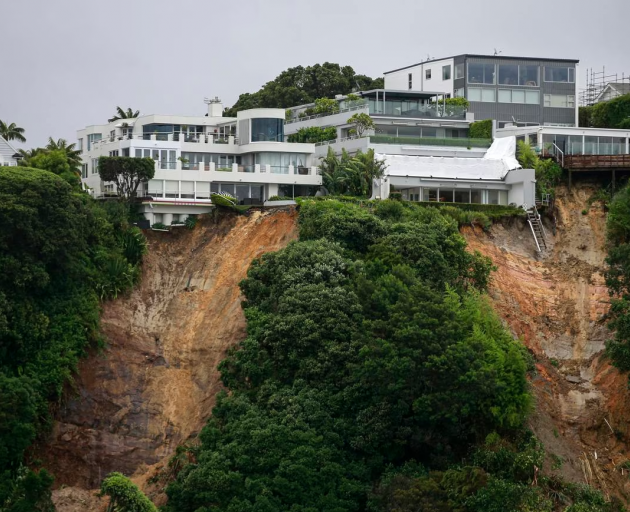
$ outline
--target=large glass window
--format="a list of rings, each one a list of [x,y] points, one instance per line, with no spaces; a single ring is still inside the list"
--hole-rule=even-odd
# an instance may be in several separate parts
[[[465,78],[464,77],[464,63],[455,65],[455,74],[454,78],[457,79]]]
[[[446,65],[442,67],[442,80],[450,80],[451,78],[451,67],[450,65]]]
[[[210,182],[196,182],[196,198],[199,199],[210,199]]]
[[[98,141],[102,139],[102,134],[98,133],[96,134],[88,134],[87,137],[87,150],[90,151],[91,149],[92,143]]]
[[[499,85],[518,85],[519,81],[518,80],[518,65],[505,65],[501,64],[503,65],[499,65]]]
[[[192,181],[182,181],[180,182],[181,190],[181,198],[187,198],[194,199],[195,196],[194,191],[194,182]]]
[[[535,65],[519,65],[519,79],[518,84],[524,86],[539,86],[539,67]]]
[[[544,72],[544,79],[546,82],[575,83],[575,68],[559,67],[545,67]]]
[[[495,64],[475,63],[468,63],[468,83],[475,84],[495,84]]]
[[[468,91],[468,101],[487,102],[496,102],[496,93],[495,89],[469,88]]]
[[[261,142],[268,141],[283,142],[284,138],[283,128],[284,128],[284,119],[266,118],[255,118],[251,120],[252,125],[251,138],[251,142]]]
[[[539,91],[521,90],[499,89],[498,94],[498,101],[501,103],[513,103],[540,104],[540,95]]]
[[[570,108],[575,108],[575,95],[563,95],[545,94],[544,97],[544,107]]]

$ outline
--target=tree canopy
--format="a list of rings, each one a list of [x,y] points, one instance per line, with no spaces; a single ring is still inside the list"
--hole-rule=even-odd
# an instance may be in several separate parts
[[[579,126],[601,128],[611,128],[626,129],[630,128],[630,94],[626,94],[617,97],[611,100],[598,103],[592,106],[579,107]]]
[[[78,193],[59,176],[47,171],[24,167],[0,167],[0,327],[0,510],[15,512],[26,510],[49,510],[51,476],[44,471],[35,472],[22,467],[24,452],[48,422],[48,401],[59,399],[64,385],[75,370],[79,359],[89,345],[98,339],[99,301],[131,286],[137,276],[142,251],[134,250],[133,245],[140,242],[127,234],[137,232],[127,225],[114,228],[107,213],[85,194]],[[50,157],[56,151],[42,154]]]
[[[224,116],[234,117],[238,111],[253,108],[285,108],[314,102],[318,99],[326,98],[331,99],[338,94],[347,94],[357,89],[364,90],[383,88],[384,83],[382,78],[373,79],[364,75],[357,74],[352,67],[326,62],[305,67],[298,66],[285,70],[273,80],[266,83],[258,92],[241,94],[237,102],[230,108],[225,109]]]
[[[7,141],[16,140],[20,142],[26,142],[26,139],[24,135],[25,130],[14,123],[6,123],[0,119],[0,136]]]
[[[118,105],[116,108],[116,114],[112,117],[108,119],[108,123],[114,122],[114,121],[122,119],[130,119],[137,118],[140,114],[140,110],[133,111],[131,108],[123,109]]]
[[[137,190],[140,184],[153,178],[155,171],[155,163],[153,159],[149,158],[119,157],[100,157],[99,160],[98,170],[100,178],[106,182],[113,182],[116,186],[116,190],[119,196],[125,201],[129,201],[136,196]]]

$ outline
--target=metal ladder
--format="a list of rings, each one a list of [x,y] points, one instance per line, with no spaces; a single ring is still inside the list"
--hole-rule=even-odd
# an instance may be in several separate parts
[[[546,232],[543,225],[542,220],[535,205],[531,209],[527,210],[527,219],[533,234],[536,244],[538,252],[542,252],[547,249],[546,240]]]

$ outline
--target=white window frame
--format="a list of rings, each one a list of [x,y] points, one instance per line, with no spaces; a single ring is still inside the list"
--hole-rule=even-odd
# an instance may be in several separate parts
[[[451,80],[452,76],[452,72],[451,65],[450,64],[442,66],[442,81],[446,81]],[[444,76],[448,73],[448,77]]]
[[[543,103],[544,107],[549,108],[566,108],[575,109],[575,95],[551,94],[545,94],[543,99]],[[552,101],[553,97],[565,98],[565,105],[552,105]]]

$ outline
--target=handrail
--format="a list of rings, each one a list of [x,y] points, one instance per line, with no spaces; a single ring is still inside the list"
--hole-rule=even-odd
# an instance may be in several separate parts
[[[531,222],[532,221],[528,219],[528,222],[530,226],[537,248],[538,252],[542,252],[540,246],[538,242],[537,237],[532,224]]]
[[[546,239],[546,232],[543,224],[542,219],[539,213],[535,204],[534,203],[533,210],[535,215],[540,224],[542,233],[543,234],[543,238]]]
[[[553,142],[553,146],[557,152],[559,152],[561,156],[561,165],[564,169],[564,152],[554,143]],[[556,161],[557,159],[557,154],[556,156]]]
[[[330,113],[326,113],[316,114],[299,118],[299,117],[291,119],[285,121],[285,125],[303,121],[339,114],[343,113],[362,109],[369,105],[368,101],[366,101],[360,105],[356,105],[349,107]]]

